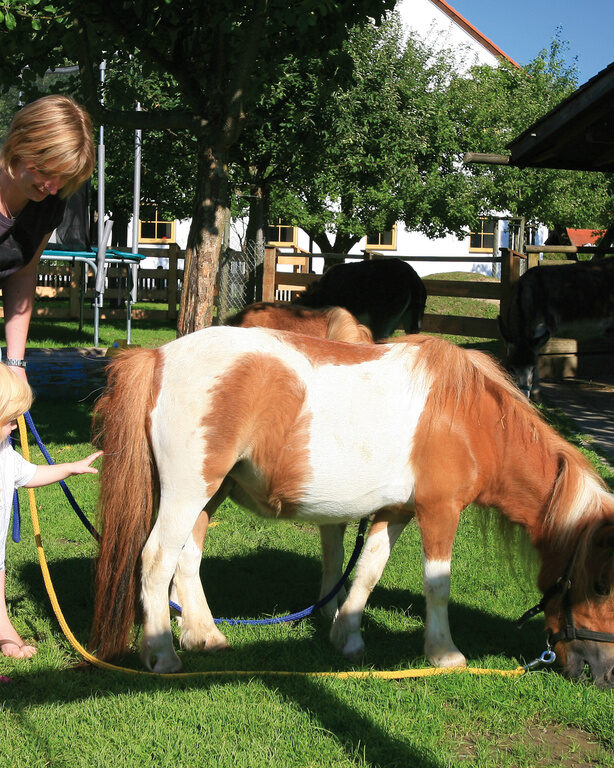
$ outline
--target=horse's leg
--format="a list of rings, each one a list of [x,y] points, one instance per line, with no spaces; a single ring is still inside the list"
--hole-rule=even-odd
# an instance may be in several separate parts
[[[404,528],[411,518],[411,513],[400,514],[383,511],[377,514],[371,526],[364,549],[358,561],[351,588],[332,625],[330,636],[333,645],[349,657],[356,657],[364,651],[364,644],[360,630],[362,615],[369,596],[379,580],[395,543]]]
[[[426,605],[425,653],[433,665],[439,667],[466,666],[466,660],[463,654],[457,649],[452,640],[448,621],[448,605],[450,588],[451,559],[453,543],[460,517],[460,509],[447,506],[436,509],[431,507],[427,514],[418,506],[417,517],[422,539],[424,586]]]
[[[177,595],[177,601],[182,606],[180,646],[189,650],[204,649],[208,651],[218,651],[228,647],[228,643],[224,635],[216,626],[205,596],[200,576],[200,567],[202,560],[202,552],[209,522],[218,506],[227,497],[227,486],[225,483],[200,514],[189,537],[180,554],[176,569],[171,592],[171,601],[175,591]]]
[[[344,551],[343,541],[346,525],[343,523],[320,526],[322,557],[322,580],[320,594],[320,599],[329,593],[342,576]],[[328,619],[333,619],[338,609],[343,603],[346,598],[346,590],[343,586],[335,596],[319,609]]]
[[[170,583],[182,551],[207,500],[199,494],[174,492],[172,496],[162,490],[157,520],[142,551],[142,582],[141,589],[144,617],[141,644],[141,657],[146,667],[162,673],[173,672],[181,668],[181,663],[173,648],[168,600]]]

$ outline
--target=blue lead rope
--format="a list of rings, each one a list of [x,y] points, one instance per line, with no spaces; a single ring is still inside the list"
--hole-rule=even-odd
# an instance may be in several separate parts
[[[363,518],[360,522],[355,546],[341,578],[329,593],[310,606],[301,611],[282,616],[263,619],[230,619],[224,618],[214,619],[216,624],[225,623],[231,625],[269,625],[300,620],[310,615],[328,602],[338,593],[349,576],[361,552],[368,523],[368,518]],[[86,528],[96,540],[100,542],[100,535],[82,511],[64,481],[58,481],[73,509]],[[55,463],[45,447],[35,426],[31,415],[29,411],[24,414],[26,423],[44,457],[50,465]],[[20,537],[19,502],[15,491],[13,521],[13,540],[19,543]],[[181,606],[169,600],[170,607],[181,614]]]
[[[364,538],[369,518],[362,518],[360,522],[355,547],[342,576],[330,592],[315,603],[301,611],[278,617],[272,617],[264,619],[236,619],[220,618],[214,619],[215,624],[242,625],[259,625],[263,626],[300,620],[310,615],[331,600],[340,590],[349,576],[361,552],[364,542]],[[180,613],[182,608],[170,600],[169,606]]]
[[[100,542],[100,535],[84,514],[64,481],[58,481],[67,499],[75,512],[86,528],[97,541]],[[55,463],[51,457],[42,441],[34,424],[31,414],[28,410],[24,415],[25,420],[38,446],[50,466]]]

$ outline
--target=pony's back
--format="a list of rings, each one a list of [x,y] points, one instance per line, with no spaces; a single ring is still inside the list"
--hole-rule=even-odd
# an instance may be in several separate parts
[[[360,324],[350,312],[341,307],[326,307],[318,309],[291,304],[285,304],[278,302],[259,302],[250,305],[224,321],[225,325],[245,327],[263,327],[296,332],[322,338],[351,343],[373,343],[372,332],[365,326]]]

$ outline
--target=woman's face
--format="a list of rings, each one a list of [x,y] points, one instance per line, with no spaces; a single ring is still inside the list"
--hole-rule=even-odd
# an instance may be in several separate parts
[[[55,170],[52,172],[47,172],[43,169],[38,169],[31,163],[22,160],[18,160],[12,165],[13,175],[13,181],[19,188],[26,198],[35,202],[39,202],[46,198],[49,194],[55,194],[68,182],[68,177]]]

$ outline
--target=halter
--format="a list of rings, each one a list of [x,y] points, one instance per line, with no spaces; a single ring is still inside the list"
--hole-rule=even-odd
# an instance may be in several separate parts
[[[576,548],[569,561],[562,576],[557,579],[555,583],[546,590],[541,600],[534,606],[525,612],[515,625],[520,629],[531,618],[544,611],[549,601],[560,592],[562,596],[562,606],[564,610],[566,625],[560,632],[553,633],[548,629],[547,638],[548,651],[558,642],[565,642],[577,639],[614,643],[614,633],[608,633],[582,629],[575,626],[573,615],[570,593],[572,582],[571,576],[577,553]]]

